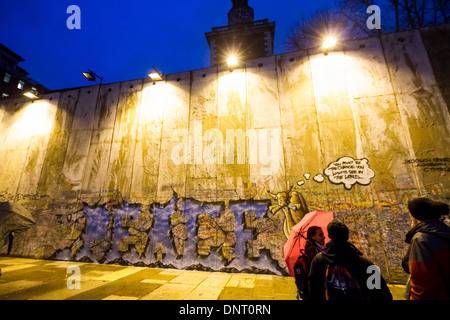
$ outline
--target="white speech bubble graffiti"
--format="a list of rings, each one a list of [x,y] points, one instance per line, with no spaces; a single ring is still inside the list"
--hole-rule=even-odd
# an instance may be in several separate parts
[[[318,174],[314,176],[313,179],[313,180],[317,182],[322,183],[325,179],[322,174]]]
[[[373,170],[369,168],[368,163],[368,159],[364,158],[360,159],[354,159],[351,157],[343,157],[332,163],[324,170],[324,173],[332,183],[337,184],[344,184],[344,186],[347,190],[351,189],[353,185],[357,183],[361,185],[369,185],[372,179],[375,175]]]

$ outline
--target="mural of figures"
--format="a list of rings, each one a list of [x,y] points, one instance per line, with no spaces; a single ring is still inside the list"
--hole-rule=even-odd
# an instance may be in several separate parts
[[[303,197],[300,193],[298,185],[294,185],[287,191],[279,192],[276,194],[267,191],[272,197],[276,202],[276,204],[269,207],[270,212],[275,216],[281,212],[284,216],[283,228],[284,234],[288,239],[292,227],[296,225],[309,211],[306,203]]]

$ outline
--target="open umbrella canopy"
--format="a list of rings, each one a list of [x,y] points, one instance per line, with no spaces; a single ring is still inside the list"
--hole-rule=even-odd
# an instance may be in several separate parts
[[[0,202],[0,247],[4,246],[8,241],[8,239],[10,232],[19,231],[25,230],[32,226],[36,224],[36,222],[29,211],[22,206],[18,204],[11,202]]]
[[[285,259],[289,272],[291,276],[295,276],[293,268],[298,259],[304,252],[306,242],[306,238],[307,232],[309,227],[314,226],[321,227],[325,236],[325,242],[329,241],[327,230],[327,224],[333,220],[333,212],[317,211],[313,211],[306,214],[300,222],[294,226],[291,230],[290,235],[284,247],[284,255]]]

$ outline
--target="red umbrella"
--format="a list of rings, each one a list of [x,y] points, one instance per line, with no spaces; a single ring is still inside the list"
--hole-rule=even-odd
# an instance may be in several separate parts
[[[284,255],[285,259],[289,272],[291,276],[295,276],[293,268],[298,259],[304,252],[306,241],[306,237],[307,231],[310,226],[316,226],[321,227],[324,233],[325,237],[325,242],[329,241],[328,237],[327,228],[328,223],[333,220],[333,212],[316,211],[312,211],[305,215],[302,220],[291,229],[290,235],[284,247]]]

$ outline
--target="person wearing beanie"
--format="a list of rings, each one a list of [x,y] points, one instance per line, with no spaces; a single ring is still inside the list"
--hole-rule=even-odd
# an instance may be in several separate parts
[[[343,297],[338,299],[355,300],[392,300],[392,296],[384,280],[380,273],[380,288],[368,288],[367,284],[368,278],[373,274],[367,271],[374,264],[362,255],[362,254],[352,243],[348,242],[349,236],[349,230],[345,224],[337,220],[333,220],[327,225],[328,236],[330,240],[322,251],[315,256],[312,262],[308,278],[310,300],[332,300],[326,289],[327,270],[331,270],[330,266],[345,268],[351,276],[357,283],[359,292],[358,295],[348,293],[348,297]]]
[[[443,222],[439,220],[441,216],[449,215],[449,206],[441,202],[437,202],[427,198],[418,198],[408,202],[408,208],[410,216],[413,222],[411,230],[407,233],[405,241],[410,244],[407,255],[408,263],[403,265],[404,270],[410,273],[410,294],[409,298],[412,300],[450,300],[450,228]]]

